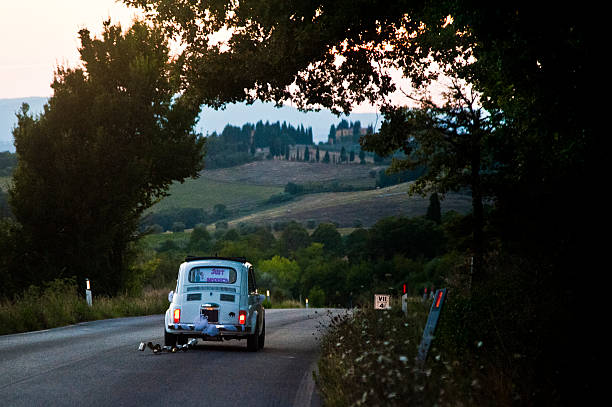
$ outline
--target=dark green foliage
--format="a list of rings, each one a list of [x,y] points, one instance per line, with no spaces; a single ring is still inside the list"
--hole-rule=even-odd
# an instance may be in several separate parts
[[[205,225],[200,225],[194,228],[190,236],[188,247],[188,252],[196,254],[201,253],[205,253],[209,250],[212,243],[212,238],[206,229]]]
[[[172,231],[175,232],[183,232],[185,229],[185,224],[182,222],[174,222],[172,226]]]
[[[146,228],[152,225],[158,225],[162,227],[164,231],[172,230],[172,225],[177,222],[183,222],[186,228],[192,228],[201,223],[211,223],[219,219],[224,218],[227,214],[218,212],[208,213],[201,208],[172,208],[170,209],[164,209],[158,212],[150,213],[142,217],[140,224],[141,230],[146,230]]]
[[[175,241],[169,239],[162,242],[157,249],[157,251],[161,253],[175,251],[179,249],[179,247]]]
[[[317,227],[313,232],[311,236],[311,241],[323,244],[324,251],[337,256],[340,256],[344,251],[342,238],[340,234],[337,230],[336,226],[330,223],[320,223]]]
[[[347,155],[345,147],[344,146],[341,148],[340,157],[340,162],[343,163],[347,161]]]
[[[266,202],[266,204],[277,204],[287,202],[292,200],[296,197],[295,196],[289,193],[284,192],[282,193],[275,194],[271,196],[270,196]]]
[[[381,257],[386,259],[390,259],[397,254],[402,254],[410,258],[417,258],[421,256],[425,258],[430,259],[442,253],[445,247],[445,238],[442,229],[433,222],[424,218],[415,218],[391,217],[380,220],[369,230],[369,244],[368,251],[370,258],[374,258]]]
[[[1,189],[0,190],[0,219],[10,217],[12,216],[12,214],[8,200],[8,194]]]
[[[427,211],[426,218],[433,221],[438,224],[442,223],[441,222],[441,210],[439,198],[437,193],[430,194],[430,202]]]
[[[295,128],[290,124],[277,122],[272,123],[260,121],[255,124],[247,123],[240,128],[228,124],[220,134],[214,132],[207,136],[207,154],[205,160],[205,165],[208,169],[229,167],[246,163],[258,158],[254,155],[257,148],[269,148],[269,158],[284,156],[288,160],[289,146],[297,144],[304,144],[309,145],[313,144],[311,128],[306,129],[302,126]]]
[[[390,172],[387,170],[382,170],[378,171],[376,178],[376,186],[382,188],[401,183],[413,181],[417,179],[425,172],[424,168],[418,168],[409,170],[394,172]]]
[[[296,184],[292,182],[289,182],[285,187],[285,192],[292,195],[296,195],[302,193],[304,189],[303,186]]]
[[[10,176],[17,164],[17,155],[8,151],[0,152],[0,176]]]
[[[368,230],[362,228],[358,228],[345,237],[344,241],[344,245],[346,253],[351,263],[356,263],[363,260],[367,257],[367,248],[368,244],[369,234]]]
[[[285,226],[279,238],[279,253],[285,257],[289,257],[296,251],[309,245],[311,241],[310,236],[305,228],[300,224],[294,221],[293,221]]]
[[[25,274],[24,268],[36,270],[34,282],[47,281],[59,277],[75,277],[80,282],[87,276],[97,287],[100,293],[115,293],[127,279],[130,256],[128,248],[143,211],[164,195],[173,181],[196,175],[201,168],[204,142],[192,132],[199,109],[184,98],[176,98],[177,85],[161,30],[137,23],[122,35],[120,27],[106,22],[101,40],[92,38],[87,30],[80,30],[82,69],[58,68],[53,85],[54,93],[39,118],[30,116],[26,105],[18,115],[18,124],[13,133],[19,161],[13,177],[14,184],[11,190],[11,204],[30,254],[15,273]]]

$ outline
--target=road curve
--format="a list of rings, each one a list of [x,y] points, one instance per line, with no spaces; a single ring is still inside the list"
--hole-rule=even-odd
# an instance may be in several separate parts
[[[155,354],[148,349],[143,352],[138,351],[139,342],[163,343],[163,315],[115,319],[82,323],[66,327],[22,334],[0,336],[0,406],[31,406],[35,405],[58,406],[90,405],[97,406],[282,406],[319,406],[320,402],[312,378],[318,353],[318,339],[327,325],[330,315],[341,311],[317,309],[266,310],[266,341],[264,350],[256,353],[246,352],[246,341],[207,342],[199,341],[195,348],[187,352]]]

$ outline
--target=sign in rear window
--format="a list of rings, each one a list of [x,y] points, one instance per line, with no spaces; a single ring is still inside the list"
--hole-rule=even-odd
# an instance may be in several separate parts
[[[189,273],[189,282],[194,283],[222,283],[231,284],[235,283],[237,274],[234,269],[227,267],[197,267],[191,269]]]

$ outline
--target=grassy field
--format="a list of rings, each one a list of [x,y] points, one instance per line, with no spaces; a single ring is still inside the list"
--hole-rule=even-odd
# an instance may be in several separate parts
[[[189,179],[182,184],[178,183],[173,184],[169,191],[171,195],[165,198],[151,208],[150,211],[155,212],[165,209],[174,208],[202,208],[210,212],[216,204],[224,204],[228,209],[246,211],[251,210],[264,202],[271,196],[283,191],[284,187],[276,186],[254,185],[237,182],[219,181],[214,179],[208,172],[204,171],[201,177],[196,179]]]
[[[327,182],[334,181],[359,187],[374,187],[376,179],[370,176],[370,171],[377,171],[385,167],[370,165],[348,164],[342,165],[272,160],[265,160],[250,163],[236,167],[204,171],[206,176],[219,181],[256,185],[279,186],[283,187],[289,182],[300,184],[311,182]]]
[[[328,183],[335,182],[360,188],[375,186],[375,178],[370,174],[383,168],[379,166],[354,164],[346,165],[269,160],[264,160],[230,168],[203,171],[200,178],[172,185],[169,196],[150,209],[154,212],[164,209],[185,207],[200,208],[210,211],[217,204],[223,204],[230,210],[239,211],[240,216],[229,221],[231,228],[241,223],[266,224],[294,220],[304,223],[309,220],[319,222],[336,222],[340,227],[371,226],[380,218],[393,215],[416,216],[425,214],[429,202],[425,198],[407,196],[408,183],[380,189],[350,192],[334,192],[303,195],[283,204],[265,205],[269,197],[284,191],[284,186],[289,182],[304,184],[312,182]],[[455,210],[463,214],[470,209],[470,196],[450,193],[442,203],[442,211]]]
[[[217,204],[224,204],[229,210],[251,211],[257,208],[273,195],[283,192],[286,184],[290,182],[301,184],[312,182],[337,182],[347,185],[351,185],[357,188],[374,187],[376,179],[370,176],[370,171],[382,168],[369,165],[338,165],[271,160],[264,160],[229,168],[202,171],[200,177],[196,179],[189,179],[182,183],[174,183],[170,189],[170,196],[165,198],[149,210],[153,212],[171,208],[202,208],[209,211]]]
[[[323,222],[337,222],[341,228],[349,228],[360,224],[365,227],[369,227],[381,218],[389,216],[404,216],[409,217],[425,215],[430,200],[417,196],[409,196],[407,193],[409,186],[408,182],[390,187],[372,190],[351,192],[323,193],[302,196],[291,202],[232,220],[228,223],[231,228],[241,223],[263,224],[295,220],[299,222],[314,220],[317,224]],[[469,210],[471,202],[470,195],[452,194],[441,202],[442,211],[454,210],[463,214]]]

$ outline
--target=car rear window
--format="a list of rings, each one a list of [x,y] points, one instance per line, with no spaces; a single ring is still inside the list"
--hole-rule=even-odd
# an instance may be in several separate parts
[[[221,283],[232,284],[236,282],[237,274],[233,268],[227,267],[213,267],[208,266],[204,267],[195,267],[190,270],[189,275],[189,283]]]

